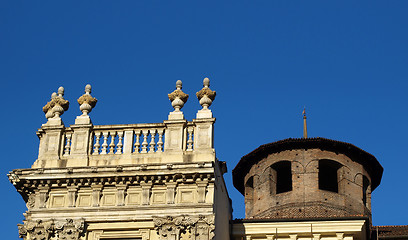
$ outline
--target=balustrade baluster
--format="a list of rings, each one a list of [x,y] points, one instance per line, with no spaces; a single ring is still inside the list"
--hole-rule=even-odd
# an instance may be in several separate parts
[[[136,139],[134,146],[134,153],[139,153],[140,149],[140,141],[139,143],[140,137],[140,130],[137,130],[135,131]]]
[[[64,155],[63,153],[64,156],[70,155],[71,141],[71,139],[72,135],[70,134],[66,134],[66,143],[64,151]]]
[[[116,154],[122,154],[122,149],[123,143],[122,145],[123,132],[121,131],[122,132],[118,132],[118,142],[116,152]]]
[[[115,146],[115,141],[116,131],[112,131],[114,132],[110,132],[111,140],[110,144],[109,145],[109,153],[107,154],[114,154]]]
[[[109,134],[109,132],[103,132],[102,134],[104,139],[103,141],[101,153],[99,154],[107,154],[107,149],[108,145],[107,142]]]
[[[162,129],[158,130],[159,138],[159,139],[157,143],[157,152],[163,152],[163,131],[165,130]]]
[[[155,151],[155,144],[156,146],[155,139],[156,131],[157,130],[154,129],[150,130],[151,140],[149,146],[150,144],[149,153],[154,153]]]
[[[147,130],[142,130],[143,136],[142,149],[141,153],[147,153],[147,148],[148,144],[147,139],[149,131]]]
[[[100,146],[100,142],[101,132],[95,132],[94,136],[96,137],[95,143],[94,146],[93,153],[94,155],[98,155],[99,153]]]
[[[187,147],[187,151],[193,151],[193,129],[192,127],[188,127],[187,130],[188,134]]]

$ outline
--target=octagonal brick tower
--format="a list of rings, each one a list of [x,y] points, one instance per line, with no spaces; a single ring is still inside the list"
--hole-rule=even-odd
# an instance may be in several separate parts
[[[233,171],[234,186],[245,196],[245,206],[246,218],[321,218],[361,216],[371,218],[371,193],[380,183],[383,171],[382,167],[374,156],[351,144],[324,138],[302,138],[296,139],[291,138],[262,145],[242,158]]]

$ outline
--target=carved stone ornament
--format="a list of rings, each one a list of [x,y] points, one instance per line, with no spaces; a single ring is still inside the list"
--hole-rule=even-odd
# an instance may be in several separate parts
[[[20,178],[19,177],[15,172],[11,171],[12,172],[8,172],[10,173],[6,175],[8,176],[10,182],[15,186],[20,182]]]
[[[83,234],[85,229],[84,226],[84,220],[82,219],[75,220],[71,219],[67,219],[64,221],[56,221],[52,220],[46,221],[39,220],[33,221],[27,221],[23,224],[18,224],[19,236],[25,240],[47,240],[51,239],[66,240],[79,240]]]
[[[31,193],[28,197],[28,199],[26,203],[26,205],[28,209],[34,208],[35,204],[35,193]]]
[[[19,232],[19,236],[25,240],[49,240],[52,234],[52,226],[53,222],[51,221],[46,221],[38,220],[36,221],[29,221],[24,223],[26,224],[22,225],[18,225]]]
[[[190,228],[193,224],[192,218],[184,217],[185,216],[175,217],[168,216],[164,218],[160,217],[159,217],[152,219],[154,220],[155,228],[159,236],[159,240],[179,240],[180,238],[180,234],[185,232],[190,229]]]
[[[184,93],[181,89],[182,89],[182,81],[180,80],[179,79],[176,83],[176,90],[169,94],[168,95],[169,100],[171,101],[172,105],[176,112],[180,111],[180,110],[184,105],[187,102],[189,95]]]
[[[182,216],[174,217],[168,216],[166,217],[156,217],[152,220],[154,220],[155,228],[159,236],[159,240],[180,240],[180,235],[183,233],[190,232],[192,240],[209,240],[213,239],[215,226],[214,223],[214,216],[202,216],[196,217]]]
[[[199,218],[192,229],[192,235],[191,239],[194,240],[210,240],[214,238],[215,234],[214,232],[215,228],[214,220],[214,216],[199,216]]]
[[[91,85],[89,84],[87,84],[85,88],[85,94],[84,94],[77,100],[80,106],[80,110],[82,111],[82,115],[85,116],[89,114],[95,106],[97,102],[97,99],[91,96]]]
[[[207,78],[206,77],[203,81],[203,87],[200,91],[196,93],[196,95],[198,99],[200,104],[203,108],[204,109],[209,109],[207,108],[211,105],[215,98],[216,94],[216,92],[211,90],[209,87],[210,85],[210,80]]]
[[[66,221],[56,221],[55,224],[55,234],[57,238],[57,239],[68,240],[76,240],[80,239],[80,237],[84,232],[84,221],[83,219],[77,220],[70,219],[66,219]]]
[[[18,224],[18,230],[20,239],[21,238],[26,239],[27,235],[27,229],[25,225],[23,224]]]
[[[43,112],[44,112],[47,119],[55,118],[56,119],[60,118],[60,117],[64,112],[68,110],[69,106],[69,101],[63,98],[64,94],[64,89],[65,88],[61,87],[58,90],[58,94],[54,92],[51,96],[51,100],[43,107]]]

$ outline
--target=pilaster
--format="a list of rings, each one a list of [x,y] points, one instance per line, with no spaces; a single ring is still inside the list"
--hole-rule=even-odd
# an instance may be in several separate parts
[[[195,123],[194,132],[194,151],[208,151],[213,152],[213,142],[214,130],[213,126],[215,121],[215,118],[206,118],[204,119],[193,119],[194,125]]]
[[[92,206],[95,207],[99,207],[100,205],[100,200],[101,192],[103,188],[103,185],[101,184],[94,184],[90,187],[92,188]]]
[[[72,142],[71,147],[71,152],[70,157],[67,162],[67,167],[80,166],[88,166],[88,161],[89,155],[91,151],[90,146],[92,146],[91,135],[91,131],[93,127],[92,123],[88,124],[77,124],[77,120],[75,124],[70,126],[73,130]]]
[[[167,188],[166,193],[166,198],[167,204],[174,204],[175,202],[175,191],[177,184],[176,182],[167,182],[166,185]]]
[[[149,205],[150,203],[150,194],[152,186],[152,183],[145,183],[141,182],[140,184],[142,188],[142,205]]]
[[[197,180],[197,185],[198,197],[198,203],[205,203],[206,201],[206,193],[208,182],[208,181]]]
[[[40,140],[38,159],[33,165],[34,168],[49,167],[58,167],[58,163],[57,163],[60,158],[63,149],[62,148],[64,145],[63,133],[65,130],[65,126],[61,124],[62,125],[44,125],[37,131],[37,135]]]
[[[127,189],[127,185],[125,184],[118,184],[116,185],[117,193],[117,206],[124,206],[125,204],[125,190]]]
[[[78,187],[76,186],[69,186],[68,189],[68,207],[75,207],[76,197],[78,189]]]
[[[164,151],[167,153],[176,153],[180,154],[185,148],[186,147],[184,143],[186,138],[185,125],[186,127],[187,121],[187,120],[182,119],[184,120],[168,120],[164,121],[165,125],[166,125],[165,142],[165,146]]]

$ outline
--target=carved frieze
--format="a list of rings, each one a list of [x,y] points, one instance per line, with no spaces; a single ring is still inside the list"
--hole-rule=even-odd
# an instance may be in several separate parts
[[[187,232],[190,233],[192,240],[209,240],[213,239],[215,227],[214,222],[214,216],[201,216],[201,215],[197,217],[189,216],[180,216],[174,217],[170,216],[164,217],[156,217],[152,220],[154,220],[155,228],[159,236],[160,240],[180,240],[180,235]]]

